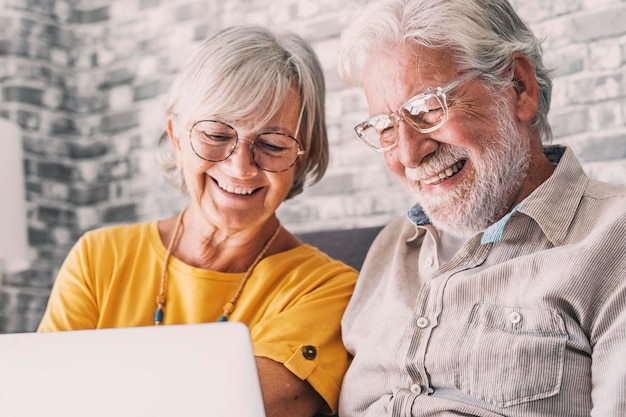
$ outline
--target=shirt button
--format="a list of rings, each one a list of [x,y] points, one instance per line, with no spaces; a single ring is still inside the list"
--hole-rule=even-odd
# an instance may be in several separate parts
[[[427,266],[430,267],[432,267],[434,264],[434,258],[432,256],[428,256],[425,261]]]
[[[416,322],[417,326],[421,328],[426,328],[429,324],[429,320],[425,317],[420,317]]]
[[[302,353],[305,359],[309,360],[313,360],[316,358],[317,352],[315,346],[307,345],[302,348]]]
[[[418,384],[412,384],[410,387],[410,391],[414,393],[420,395],[422,391],[422,387]]]
[[[521,320],[521,316],[519,312],[511,312],[509,316],[509,319],[511,323],[516,324],[520,322]]]

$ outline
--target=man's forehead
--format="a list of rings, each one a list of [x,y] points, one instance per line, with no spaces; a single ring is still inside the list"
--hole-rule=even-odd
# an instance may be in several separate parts
[[[407,99],[427,89],[439,86],[455,79],[458,73],[450,51],[443,49],[432,49],[417,45],[401,44],[390,48],[380,49],[372,53],[366,61],[363,74],[363,86],[370,106],[379,109],[370,109],[376,112],[394,110]],[[381,102],[386,102],[386,106]],[[384,109],[380,106],[389,108]]]

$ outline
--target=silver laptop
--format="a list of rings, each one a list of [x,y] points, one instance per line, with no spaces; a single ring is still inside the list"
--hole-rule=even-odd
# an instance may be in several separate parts
[[[212,416],[265,417],[259,381],[248,330],[244,324],[232,322],[93,330],[70,331],[53,333],[29,333],[0,335],[0,416],[5,417],[25,417],[58,416],[68,417],[129,416],[163,417]]]

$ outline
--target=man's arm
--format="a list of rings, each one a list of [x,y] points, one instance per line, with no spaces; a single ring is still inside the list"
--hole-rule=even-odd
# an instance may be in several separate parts
[[[609,295],[607,300],[603,303],[601,311],[597,315],[596,325],[593,327],[598,330],[591,333],[591,340],[593,345],[592,362],[592,396],[593,406],[592,415],[605,416],[626,416],[626,358],[624,354],[626,350],[626,280],[622,271],[617,287],[608,291]]]

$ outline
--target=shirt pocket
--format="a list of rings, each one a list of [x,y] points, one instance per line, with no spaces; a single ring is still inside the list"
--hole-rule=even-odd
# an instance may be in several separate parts
[[[559,392],[563,373],[565,348],[568,337],[563,319],[558,313],[550,310],[500,306],[489,304],[478,304],[474,306],[460,346],[458,371],[455,377],[456,388],[474,397],[499,407],[507,407],[552,396]]]

